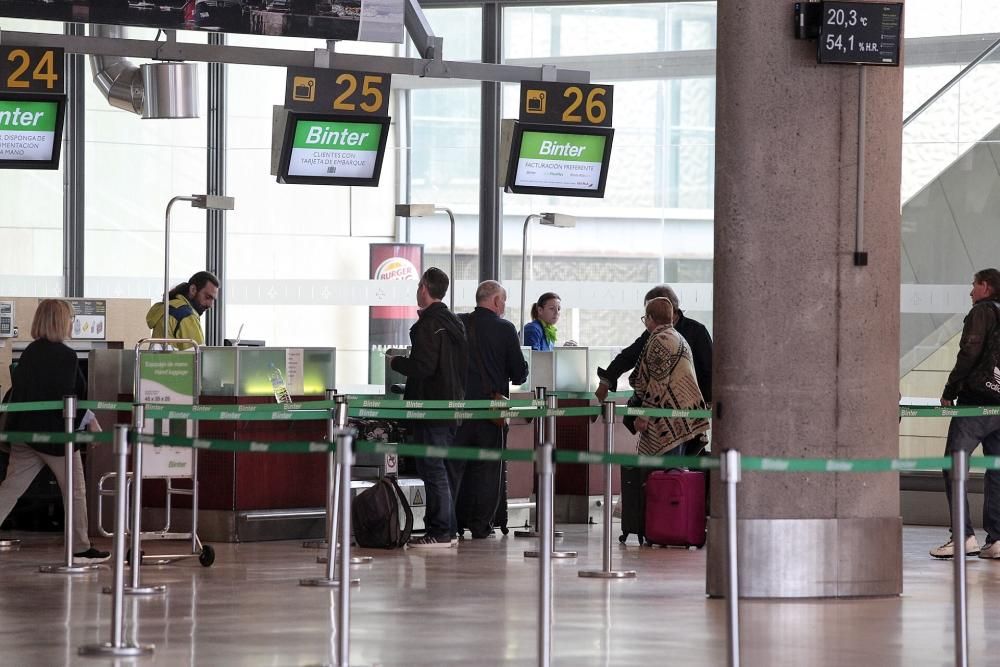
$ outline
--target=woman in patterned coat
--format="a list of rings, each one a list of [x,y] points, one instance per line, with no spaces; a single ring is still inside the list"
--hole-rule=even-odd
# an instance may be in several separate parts
[[[700,392],[688,343],[673,327],[673,308],[669,299],[660,296],[647,302],[643,322],[651,335],[629,380],[642,407],[701,410],[707,407]],[[634,423],[639,434],[638,453],[644,455],[679,455],[692,454],[702,446],[697,436],[710,428],[707,419],[640,417]],[[689,441],[691,452],[684,451]]]

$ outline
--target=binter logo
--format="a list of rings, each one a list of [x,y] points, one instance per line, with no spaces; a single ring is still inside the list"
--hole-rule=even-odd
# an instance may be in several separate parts
[[[399,257],[392,257],[380,263],[374,273],[374,280],[419,280],[419,275],[416,268],[412,262],[405,258]]]

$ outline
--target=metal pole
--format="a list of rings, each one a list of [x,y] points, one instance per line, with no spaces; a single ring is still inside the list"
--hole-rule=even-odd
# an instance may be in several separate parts
[[[142,493],[143,444],[137,438],[133,448],[132,505],[130,552],[129,566],[130,570],[130,584],[125,587],[125,595],[154,595],[164,593],[166,589],[165,585],[160,585],[143,587],[140,583],[140,577],[142,558],[141,541]],[[140,403],[134,403],[132,413],[132,424],[137,436],[144,426],[144,406]]]
[[[586,578],[613,579],[636,578],[636,571],[632,570],[613,571],[612,566],[612,521],[613,505],[612,482],[612,465],[609,460],[604,466],[604,483],[602,549],[602,570],[584,570],[579,572],[578,576]],[[605,454],[612,454],[614,447],[614,409],[615,405],[613,400],[607,400],[602,403],[602,415],[605,427]]]
[[[864,265],[868,262],[864,257],[863,251],[864,243],[864,207],[865,173],[866,121],[866,66],[858,64],[859,72],[857,147],[856,202],[856,230],[854,261],[856,265]]]
[[[351,476],[354,432],[352,428],[337,428],[337,452],[340,462],[340,506],[343,511],[343,517],[340,523],[340,578],[338,616],[338,664],[342,667],[348,667],[350,663],[350,579],[349,575],[351,542]],[[346,400],[337,404],[338,423],[346,423],[347,411]],[[331,535],[331,543],[336,541],[337,535]]]
[[[168,329],[169,307],[169,290],[170,292],[169,277],[170,247],[170,211],[173,204],[178,201],[187,201],[192,202],[197,201],[197,198],[189,196],[177,196],[170,199],[167,205],[165,215],[164,283],[163,302],[163,329],[162,338],[171,338]]]
[[[519,530],[514,532],[515,537],[526,537],[533,538],[538,537],[539,511],[540,504],[539,499],[540,492],[539,475],[535,474],[536,486],[535,516],[533,521],[528,530]],[[545,420],[540,417],[534,420],[534,448],[537,453],[544,439],[544,434]],[[544,404],[547,389],[544,387],[534,387],[534,398]],[[556,531],[554,537],[562,537],[562,532]]]
[[[456,268],[456,221],[453,213],[448,207],[438,207],[434,210],[446,212],[450,221],[450,273],[449,275],[451,282],[449,293],[449,306],[450,310],[454,311],[455,305],[454,301],[455,287],[457,279],[455,274]]]
[[[112,625],[111,642],[81,646],[78,651],[79,655],[90,657],[126,656],[151,655],[155,649],[153,645],[124,644],[124,627],[123,600],[126,520],[126,490],[128,443],[128,425],[115,425],[114,430],[114,445],[113,449],[117,462],[116,509],[113,548]]]
[[[954,551],[953,559],[954,607],[954,627],[955,659],[954,663],[956,667],[968,667],[968,633],[966,565],[965,545],[967,454],[964,450],[957,450],[952,453],[952,496],[951,500],[952,520],[952,540]]]
[[[71,574],[81,574],[90,572],[98,568],[93,565],[73,565],[73,537],[75,517],[74,506],[74,476],[74,442],[70,440],[65,444],[64,455],[64,475],[63,492],[64,514],[64,565],[49,565],[39,567],[39,572],[46,573]],[[76,407],[76,396],[63,396],[63,412],[65,431],[71,437],[74,431]]]
[[[727,663],[729,667],[740,667],[739,600],[737,527],[737,485],[741,479],[741,458],[738,450],[730,449],[723,452],[721,475],[726,487],[726,529],[727,533],[726,546],[727,592]]]
[[[192,448],[192,490],[191,535],[191,548],[192,554],[199,553],[204,550],[198,535],[199,495],[198,466],[199,452],[197,448]],[[195,356],[195,378],[196,387],[194,393],[194,401],[197,402],[202,393],[201,380],[201,347],[196,345],[193,349]],[[197,439],[200,435],[200,420],[191,420],[193,438]]]
[[[339,496],[341,465],[338,461],[338,452],[332,451],[327,454],[327,485],[326,556],[317,557],[317,562],[326,564],[325,577],[304,579],[299,580],[301,586],[322,587],[336,587],[340,585],[335,569],[337,562],[337,538],[341,521],[349,523],[349,515],[343,517],[340,509],[341,505]],[[340,445],[336,435],[339,429],[346,428],[347,420],[347,400],[345,396],[338,396],[334,390],[327,390],[327,400],[334,400],[337,404],[331,409],[328,423],[327,442],[336,443],[339,450]],[[372,557],[360,557],[352,561],[353,565],[372,561]],[[350,579],[350,585],[360,585],[360,579]]]
[[[556,551],[552,547],[555,537],[563,534],[554,529],[554,477],[555,471],[553,466],[549,473],[550,480],[543,491],[540,477],[538,498],[540,503],[536,513],[540,516],[548,514],[548,529],[543,528],[539,518],[539,537],[549,536],[549,547],[545,549],[541,540],[538,551],[530,550],[524,552],[524,556],[530,558],[543,556],[549,558],[577,558],[577,551]],[[551,415],[545,417],[545,423],[543,444],[547,442],[550,447],[550,452],[555,449],[556,433],[556,416]],[[553,412],[557,407],[557,397],[553,394],[546,395],[547,409]]]
[[[551,503],[553,482],[553,454],[554,424],[549,424],[546,430],[546,436],[536,454],[536,463],[539,479],[539,487],[537,512],[538,516],[539,548],[538,552],[539,562],[538,659],[539,667],[549,667],[551,658],[552,589],[553,516]],[[548,403],[554,405],[555,397],[549,397]]]
[[[540,218],[535,214],[529,214],[524,222],[522,238],[521,286],[520,305],[520,321],[521,331],[520,336],[522,346],[524,343],[524,329],[526,322],[525,318],[526,292],[527,281],[526,270],[527,245],[528,235],[528,228],[530,221],[534,218]]]

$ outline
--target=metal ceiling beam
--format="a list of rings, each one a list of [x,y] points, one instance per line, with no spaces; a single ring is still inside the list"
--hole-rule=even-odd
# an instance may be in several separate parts
[[[352,54],[347,54],[325,49],[302,51],[220,45],[78,36],[10,31],[0,31],[0,44],[15,46],[61,47],[68,53],[133,57],[158,60],[210,62],[281,67],[324,67],[446,79],[465,79],[519,83],[523,80],[543,80],[543,67],[529,67],[495,64]],[[556,81],[586,83],[590,81],[590,73],[585,70],[556,70]]]

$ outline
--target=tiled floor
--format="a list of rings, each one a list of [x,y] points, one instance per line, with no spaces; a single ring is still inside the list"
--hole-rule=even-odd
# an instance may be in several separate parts
[[[375,563],[354,568],[363,583],[352,591],[352,665],[414,666],[419,665],[536,665],[537,561],[521,556],[535,541],[507,538],[463,542],[458,548],[431,552],[373,552]],[[193,560],[143,570],[143,583],[165,583],[169,592],[160,598],[126,599],[126,638],[156,645],[155,656],[120,665],[314,665],[332,663],[335,590],[299,587],[299,578],[322,575],[323,566],[315,564],[316,550],[303,549],[300,542],[268,542],[234,545],[218,544],[216,565],[204,569]],[[618,564],[640,571],[637,579],[610,582],[578,578],[577,570],[600,567],[600,527],[563,526],[568,536],[560,543],[581,553],[576,560],[556,561],[553,664],[571,667],[594,665],[725,665],[725,602],[704,597],[705,552],[614,546]],[[925,549],[945,539],[945,529],[907,527],[904,531],[904,596],[890,599],[803,601],[752,601],[741,604],[744,666],[900,666],[953,664],[951,562],[927,558]],[[0,553],[0,666],[114,665],[114,661],[77,657],[77,647],[110,639],[111,601],[100,589],[112,581],[109,567],[94,575],[72,576],[38,574],[37,565],[60,560],[59,537],[25,532],[22,550]],[[970,658],[973,665],[1000,665],[1000,561],[968,560]],[[167,545],[147,544],[147,555]]]

